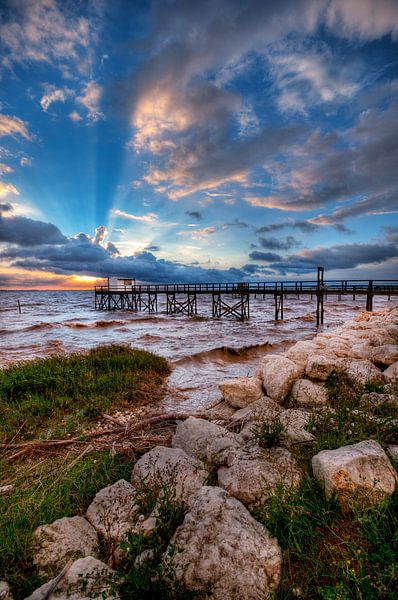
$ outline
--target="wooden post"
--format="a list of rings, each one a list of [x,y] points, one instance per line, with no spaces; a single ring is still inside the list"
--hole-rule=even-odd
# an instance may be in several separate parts
[[[19,314],[21,314],[22,310],[21,312],[21,307],[19,299],[18,301],[18,306]]]
[[[373,309],[373,281],[369,279],[367,291],[366,310],[367,311],[371,312]]]
[[[316,315],[317,327],[323,324],[324,320],[323,284],[324,284],[324,268],[319,266],[318,265],[317,272],[317,306]]]

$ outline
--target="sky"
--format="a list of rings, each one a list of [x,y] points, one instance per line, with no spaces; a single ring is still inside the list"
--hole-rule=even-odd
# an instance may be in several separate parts
[[[101,277],[116,276],[151,282],[214,282],[313,278],[317,265],[325,266],[327,278],[398,278],[398,0],[85,0],[0,0],[0,288],[87,288]]]

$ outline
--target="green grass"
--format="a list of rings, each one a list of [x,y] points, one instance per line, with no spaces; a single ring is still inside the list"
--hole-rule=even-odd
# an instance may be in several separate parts
[[[0,496],[0,578],[8,581],[16,598],[24,598],[43,582],[38,577],[32,565],[32,547],[31,540],[33,531],[41,524],[50,523],[59,518],[85,513],[96,492],[121,478],[129,480],[131,472],[131,459],[118,454],[113,459],[108,450],[92,453],[80,461],[71,469],[66,468],[73,458],[52,457],[37,463],[23,465],[14,481],[15,491],[5,496]]]
[[[97,347],[84,354],[77,353],[17,364],[0,371],[0,442],[6,442],[18,436],[18,440],[26,440],[39,436],[49,438],[64,436],[68,433],[75,433],[111,407],[128,407],[141,403],[155,402],[160,396],[161,385],[169,370],[166,360],[148,352],[132,349],[126,346],[114,345]]]
[[[349,516],[343,514],[334,500],[326,500],[322,491],[312,478],[307,478],[299,490],[279,488],[266,505],[256,511],[256,518],[265,525],[272,535],[277,537],[282,548],[284,565],[281,585],[277,594],[277,600],[292,600],[298,597],[304,600],[395,600],[398,587],[398,493],[375,507]]]

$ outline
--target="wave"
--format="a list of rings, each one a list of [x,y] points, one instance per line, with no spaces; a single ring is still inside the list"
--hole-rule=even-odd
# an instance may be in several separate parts
[[[261,344],[256,344],[235,348],[236,347],[223,346],[199,352],[190,356],[184,357],[173,362],[173,365],[178,366],[188,363],[199,362],[218,362],[225,363],[242,362],[249,360],[266,353],[275,348],[277,344],[268,342]]]
[[[45,329],[51,329],[59,325],[58,323],[41,322],[36,324],[35,324],[25,328],[19,331],[33,331]]]

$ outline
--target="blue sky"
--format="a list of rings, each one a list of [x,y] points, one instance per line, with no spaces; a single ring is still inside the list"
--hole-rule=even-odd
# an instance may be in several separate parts
[[[0,287],[74,287],[86,284],[96,277],[117,274],[148,281],[222,281],[313,277],[317,264],[325,265],[329,277],[398,278],[398,2],[394,0],[224,0],[112,1],[2,0],[0,12]]]

